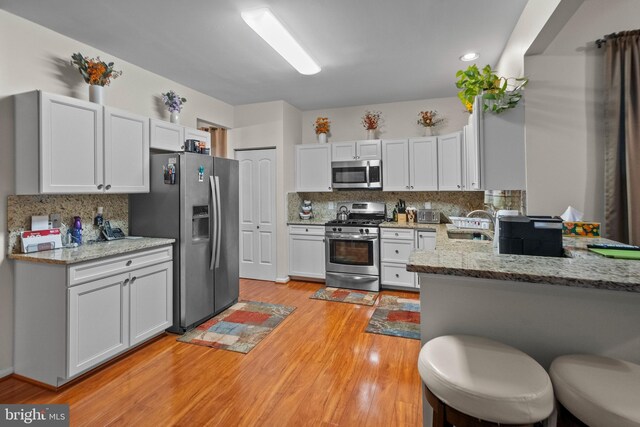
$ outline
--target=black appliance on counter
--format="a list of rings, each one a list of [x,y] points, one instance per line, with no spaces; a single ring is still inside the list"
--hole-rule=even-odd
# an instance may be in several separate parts
[[[498,245],[500,254],[510,254],[544,256],[560,257],[564,256],[562,234],[562,219],[558,217],[542,216],[508,216],[499,218],[499,240]]]

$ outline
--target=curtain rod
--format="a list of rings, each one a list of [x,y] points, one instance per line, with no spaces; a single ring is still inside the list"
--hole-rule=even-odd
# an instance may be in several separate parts
[[[595,42],[598,48],[601,48],[603,44],[605,44],[606,43],[608,39],[615,37],[618,34],[614,32],[615,33],[613,33],[603,36],[603,38],[597,39]]]

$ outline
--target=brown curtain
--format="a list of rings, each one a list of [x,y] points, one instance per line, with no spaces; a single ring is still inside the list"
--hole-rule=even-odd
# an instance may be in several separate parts
[[[640,30],[617,33],[606,37],[605,69],[606,77],[606,129],[605,176],[605,216],[607,237],[625,243],[640,244]]]
[[[227,129],[224,128],[206,127],[199,129],[209,132],[211,135],[211,155],[215,157],[227,157]]]

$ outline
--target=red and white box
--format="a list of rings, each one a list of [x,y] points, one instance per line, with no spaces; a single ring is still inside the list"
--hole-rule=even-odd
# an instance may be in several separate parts
[[[62,242],[60,229],[56,228],[54,229],[31,231],[25,231],[21,233],[22,251],[23,253],[27,253],[62,248]]]

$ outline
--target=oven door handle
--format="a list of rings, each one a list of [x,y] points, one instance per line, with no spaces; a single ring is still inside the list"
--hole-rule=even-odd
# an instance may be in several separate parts
[[[366,177],[367,187],[370,187],[371,184],[370,179],[370,163],[368,160],[366,163]]]
[[[379,236],[363,235],[357,235],[339,234],[335,234],[331,233],[333,234],[327,234],[324,236],[328,239],[354,240],[363,240],[370,241],[377,240]]]

